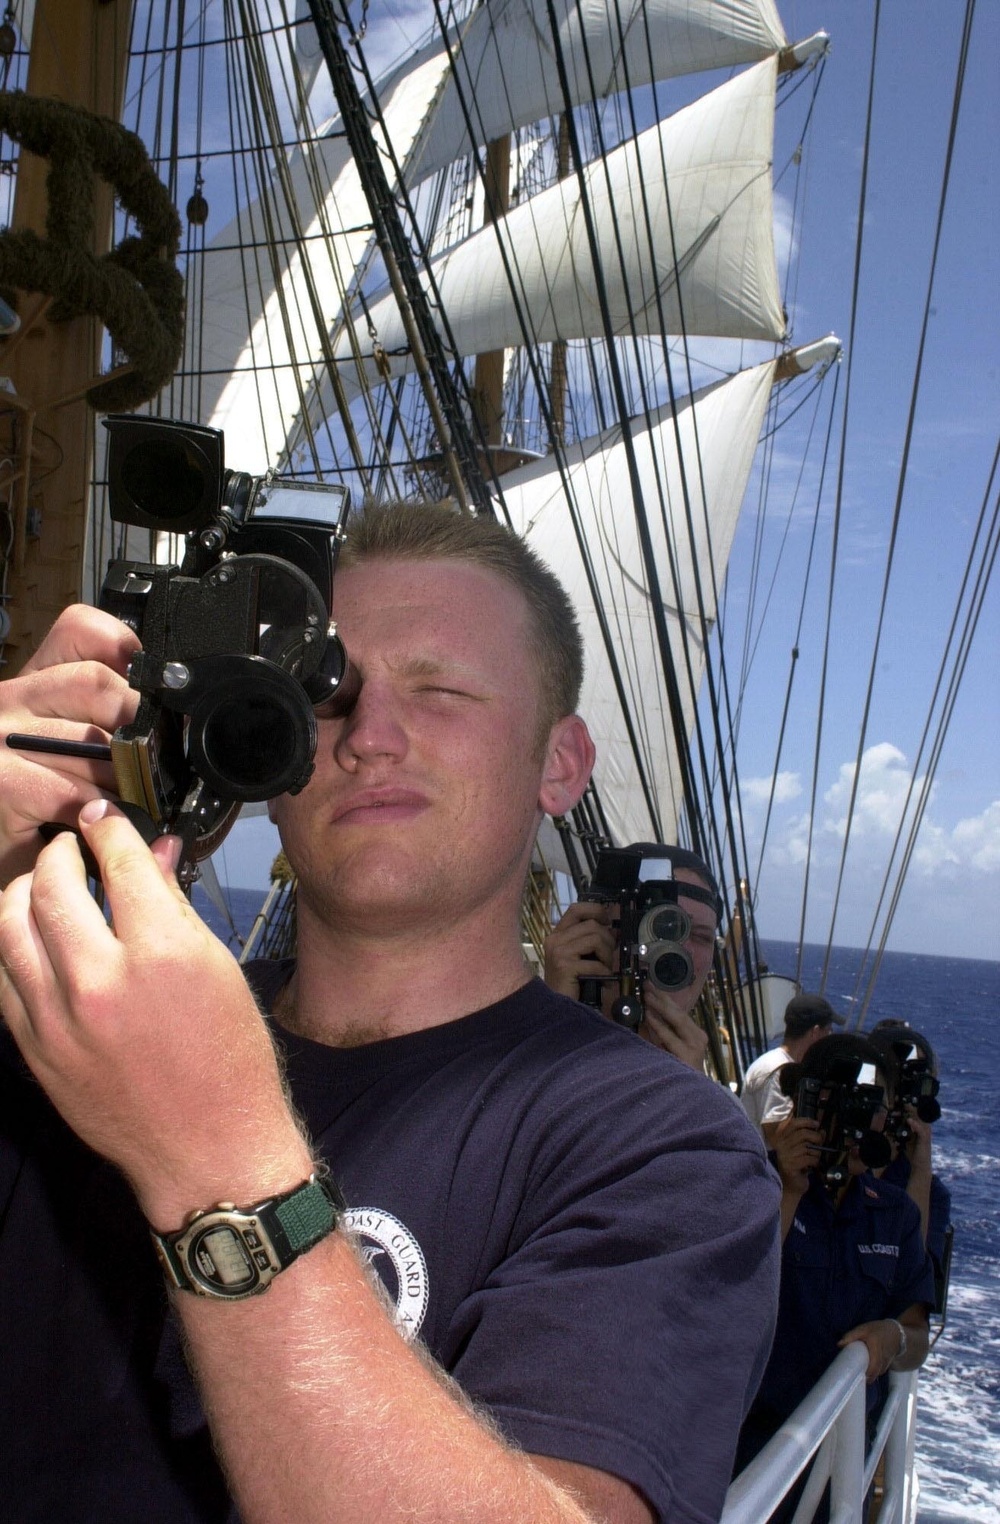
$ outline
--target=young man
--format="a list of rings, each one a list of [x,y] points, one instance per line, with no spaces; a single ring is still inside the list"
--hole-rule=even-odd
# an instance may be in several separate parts
[[[691,984],[671,994],[646,985],[640,1035],[698,1071],[702,1070],[709,1041],[704,1030],[692,1017],[712,967],[718,919],[717,911],[700,899],[680,894],[678,902],[691,921],[691,930],[685,945],[695,974]],[[612,906],[581,900],[569,906],[546,940],[544,977],[549,986],[570,998],[579,999],[580,979],[611,975],[616,966],[617,942],[612,927]],[[718,901],[718,886],[706,863],[694,853],[676,846],[663,846],[662,855],[670,860],[676,881],[709,890]]]
[[[846,1018],[838,1016],[824,996],[803,993],[793,998],[786,1007],[784,1018],[784,1038],[780,1046],[761,1055],[746,1071],[740,1097],[748,1117],[759,1130],[767,1143],[772,1147],[779,1124],[791,1115],[793,1104],[780,1087],[780,1070],[788,1063],[802,1061],[815,1043],[830,1036],[833,1026],[843,1027]]]
[[[192,913],[172,882],[170,842],[148,851],[107,798],[114,781],[79,764],[0,757],[0,832],[16,877],[0,902],[0,1000],[11,1034],[48,1100],[7,1053],[0,1102],[0,1337],[5,1351],[0,1478],[7,1517],[215,1520],[348,1524],[414,1519],[543,1524],[714,1518],[722,1503],[739,1423],[767,1355],[776,1293],[776,1188],[758,1142],[720,1091],[530,978],[520,955],[518,909],[541,813],[565,813],[586,786],[593,745],[574,708],[580,667],[578,635],[562,589],[513,536],[486,521],[408,508],[370,515],[356,526],[336,580],[336,618],[363,687],[348,716],[321,715],[315,774],[303,793],[275,801],[274,813],[299,882],[298,963],[263,977],[276,1019],[264,1021],[235,962]],[[23,675],[2,687],[4,728],[91,739],[107,734],[135,708],[122,672],[135,641],[123,627],[87,609],[63,617]],[[286,1264],[259,1295],[227,1300],[226,1284],[242,1286],[260,1246],[236,1243],[232,1202],[268,1226]],[[39,851],[38,822],[76,820],[101,869],[113,930],[88,895],[79,849],[68,834]],[[185,1261],[177,1237],[194,1212],[221,1206]],[[173,1283],[168,1316],[146,1224],[157,1232]],[[309,1176],[328,1165],[349,1206],[335,1210]]]

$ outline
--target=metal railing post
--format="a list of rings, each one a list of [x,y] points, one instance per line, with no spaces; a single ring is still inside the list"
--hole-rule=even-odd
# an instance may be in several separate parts
[[[830,1524],[859,1524],[865,1492],[865,1382],[852,1386],[849,1399],[836,1421],[836,1462],[831,1474],[831,1497]],[[865,1359],[867,1366],[867,1347],[861,1344]]]
[[[808,1464],[828,1434],[837,1426],[835,1462],[837,1472],[854,1479],[833,1492],[833,1502],[855,1510],[836,1515],[843,1524],[856,1524],[860,1520],[864,1469],[866,1347],[856,1343],[846,1346],[785,1424],[730,1486],[720,1524],[759,1524],[768,1518]]]

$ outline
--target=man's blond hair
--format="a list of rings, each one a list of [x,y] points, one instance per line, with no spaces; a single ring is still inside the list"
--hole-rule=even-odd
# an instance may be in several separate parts
[[[517,533],[489,517],[469,515],[444,504],[396,504],[370,506],[350,518],[339,565],[344,568],[378,559],[406,561],[450,560],[483,568],[519,590],[528,609],[532,652],[539,678],[540,728],[545,737],[558,719],[577,710],[583,673],[583,647],[576,616],[569,598],[556,577]]]

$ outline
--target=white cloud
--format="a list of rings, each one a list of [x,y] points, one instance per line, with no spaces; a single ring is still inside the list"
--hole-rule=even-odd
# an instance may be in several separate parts
[[[793,818],[789,823],[779,850],[783,852],[783,860],[789,864],[802,865],[806,863],[809,857],[809,837],[811,821],[811,815],[807,812]]]
[[[952,824],[943,819],[947,782],[931,791],[894,917],[890,946],[976,957],[998,955],[994,918],[983,919],[984,881],[989,874],[1000,891],[1000,799]],[[912,790],[913,768],[903,752],[890,742],[880,742],[867,749],[862,758],[845,871],[839,895],[834,940],[844,946],[863,946],[884,920],[902,862],[925,775],[918,774]],[[766,935],[796,936],[808,864],[808,940],[826,941],[830,926],[856,764],[852,761],[840,764],[816,814],[811,840],[809,811],[776,809],[771,822],[765,861],[756,899]],[[757,807],[747,815],[751,863],[760,844],[753,839],[764,818],[758,802],[766,798],[771,779],[757,777],[743,787]],[[885,898],[881,897],[889,860],[904,811],[905,819]]]
[[[918,778],[911,789],[912,774],[905,755],[889,742],[881,742],[863,752],[852,814],[851,838],[890,837],[896,833],[905,810],[910,820],[924,784],[924,777]],[[856,771],[855,762],[845,762],[840,766],[836,783],[822,796],[830,812],[823,821],[823,831],[836,834],[842,841],[847,831],[847,817]]]
[[[921,831],[918,845],[914,857],[920,868],[930,871],[946,866],[953,866],[964,871],[990,873],[1000,871],[1000,800],[995,800],[979,814],[960,820],[950,832],[933,825],[926,825]]]
[[[744,780],[741,784],[741,794],[744,799],[766,803],[771,796],[772,782],[774,783],[774,800],[776,804],[786,803],[799,796],[802,792],[799,774],[788,771],[778,772],[775,780],[774,775]]]

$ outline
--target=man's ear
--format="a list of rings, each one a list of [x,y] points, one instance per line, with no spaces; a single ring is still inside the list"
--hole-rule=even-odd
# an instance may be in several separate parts
[[[539,806],[546,814],[557,816],[565,814],[579,801],[589,780],[596,756],[595,746],[584,721],[578,714],[564,716],[553,726],[548,739],[539,794]]]

